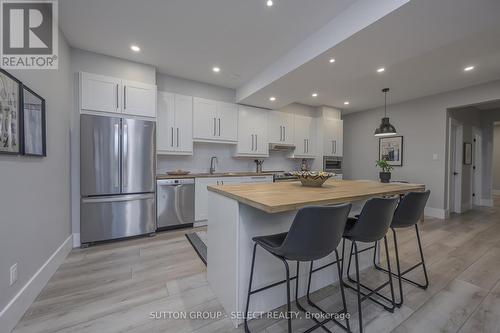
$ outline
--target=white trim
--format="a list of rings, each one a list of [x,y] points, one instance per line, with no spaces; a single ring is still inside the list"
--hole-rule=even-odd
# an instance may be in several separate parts
[[[493,189],[492,192],[493,195],[500,195],[500,190]]]
[[[445,209],[442,209],[430,207],[425,207],[424,214],[426,216],[432,217],[440,219],[444,219],[449,215]]]
[[[493,207],[493,199],[488,199],[482,198],[481,201],[481,206],[492,207]]]
[[[70,235],[57,249],[38,270],[30,279],[19,291],[4,308],[0,313],[0,327],[2,328],[2,332],[11,332],[29,307],[33,302],[41,291],[72,249],[72,235]]]
[[[81,233],[73,233],[73,248],[77,248],[81,247],[80,234]]]

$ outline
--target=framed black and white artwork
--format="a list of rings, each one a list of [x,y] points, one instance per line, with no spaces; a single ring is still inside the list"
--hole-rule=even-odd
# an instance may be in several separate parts
[[[385,160],[392,166],[403,166],[403,136],[397,136],[395,137],[387,137],[379,139],[379,160]]]
[[[23,86],[23,93],[22,97],[23,105],[23,154],[31,156],[46,156],[46,127],[45,100],[26,86]]]
[[[22,147],[21,142],[22,138],[21,97],[21,82],[4,70],[0,68],[0,153],[5,154],[20,154]]]

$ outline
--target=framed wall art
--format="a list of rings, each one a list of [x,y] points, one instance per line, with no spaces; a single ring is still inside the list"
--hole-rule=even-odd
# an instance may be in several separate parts
[[[20,154],[22,151],[22,136],[22,129],[21,90],[22,85],[20,81],[4,70],[0,68],[0,153],[5,154]]]
[[[35,156],[46,156],[46,127],[45,100],[26,86],[23,86],[22,102],[23,108],[23,137],[22,146],[24,155]]]
[[[397,136],[395,137],[385,137],[379,139],[379,160],[385,160],[392,166],[403,166],[403,136]]]

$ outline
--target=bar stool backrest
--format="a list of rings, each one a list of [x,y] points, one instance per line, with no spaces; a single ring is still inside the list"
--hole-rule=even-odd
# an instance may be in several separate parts
[[[299,210],[296,215],[288,233],[279,250],[287,260],[311,261],[320,259],[328,255],[335,250],[340,242],[351,207],[351,204],[341,204],[343,205],[317,207],[317,206],[306,207]]]
[[[392,198],[375,198],[368,200],[365,204],[357,221],[349,232],[354,240],[364,242],[373,242],[381,240],[386,234],[391,224],[398,200],[398,197]]]
[[[430,195],[430,190],[423,192],[411,192],[405,195],[400,201],[394,215],[393,221],[391,227],[397,228],[400,227],[407,227],[415,225],[419,221],[423,214],[427,202]]]

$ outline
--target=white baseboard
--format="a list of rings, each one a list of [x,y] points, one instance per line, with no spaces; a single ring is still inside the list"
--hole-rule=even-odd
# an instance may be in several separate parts
[[[73,233],[73,248],[79,248],[81,245],[80,237],[80,233]]]
[[[492,192],[493,195],[500,195],[500,190],[493,189]]]
[[[70,235],[47,260],[23,287],[19,291],[5,307],[0,313],[0,332],[11,332],[26,311],[33,302],[72,249],[72,235]]]
[[[425,217],[426,216],[432,217],[440,219],[445,219],[447,215],[447,213],[445,209],[441,209],[430,207],[426,207],[424,213]]]
[[[481,206],[492,207],[493,207],[493,199],[488,199],[482,198],[481,201]]]

